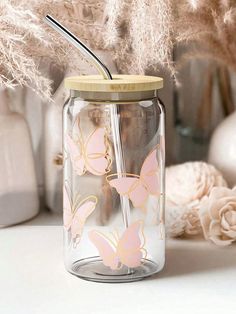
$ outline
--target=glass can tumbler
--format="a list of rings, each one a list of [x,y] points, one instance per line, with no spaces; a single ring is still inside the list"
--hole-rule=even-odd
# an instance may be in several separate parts
[[[63,140],[64,170],[63,194],[64,245],[65,265],[69,272],[83,279],[101,282],[125,282],[139,280],[158,272],[164,267],[165,253],[164,199],[165,139],[165,117],[164,108],[158,97],[157,92],[163,85],[162,78],[152,76],[114,75],[112,80],[107,80],[98,75],[71,77],[65,79],[65,86],[70,89],[70,97],[64,106],[63,115]]]

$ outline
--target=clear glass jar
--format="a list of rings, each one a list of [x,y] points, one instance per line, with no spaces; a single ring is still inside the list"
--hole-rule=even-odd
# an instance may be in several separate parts
[[[68,271],[84,279],[105,282],[123,282],[139,280],[158,272],[163,268],[165,256],[164,203],[164,168],[165,164],[164,145],[164,109],[157,96],[157,89],[162,87],[162,79],[154,77],[140,76],[137,84],[133,76],[116,75],[107,89],[106,81],[101,78],[96,80],[91,83],[87,77],[68,78],[65,85],[71,89],[71,95],[64,107],[63,118],[64,160],[64,189],[63,193],[64,229],[65,264]],[[87,80],[87,84],[80,83]],[[115,79],[120,80],[120,85]],[[150,80],[155,83],[150,84]]]

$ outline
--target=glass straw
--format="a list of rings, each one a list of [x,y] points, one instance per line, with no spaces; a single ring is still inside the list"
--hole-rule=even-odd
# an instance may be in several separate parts
[[[80,51],[91,64],[95,66],[104,79],[112,80],[112,76],[109,70],[95,54],[83,43],[72,33],[51,16],[47,14],[45,18],[48,25],[50,26],[78,49],[81,50]],[[111,127],[113,135],[114,147],[116,166],[119,179],[125,174],[126,170],[123,154],[121,141],[120,130],[120,116],[116,104],[111,104],[111,110],[110,108],[111,118]],[[129,201],[126,196],[120,196],[120,200],[124,223],[126,228],[128,228],[130,219],[130,210]]]

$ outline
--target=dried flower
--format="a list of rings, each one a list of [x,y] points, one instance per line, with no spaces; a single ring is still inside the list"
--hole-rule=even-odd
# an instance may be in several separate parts
[[[45,23],[44,19],[45,15],[49,13],[57,18],[83,40],[88,41],[91,47],[95,48],[105,46],[102,38],[103,16],[103,1],[87,0],[76,1],[72,0],[63,1],[55,0],[1,0],[0,7],[0,22],[1,26],[0,39],[0,86],[12,88],[18,85],[23,85],[31,88],[39,94],[42,98],[51,99],[51,83],[46,74],[41,72],[39,67],[42,59],[54,64],[63,69],[70,67],[80,72],[80,61],[82,57],[77,50],[71,47],[64,39],[48,26]]]
[[[172,52],[173,48],[173,14],[171,0],[148,0],[144,1],[136,0],[107,0],[107,9],[106,38],[109,48],[113,48],[113,54],[121,71],[136,73],[143,73],[147,67],[159,65],[168,67],[173,72]]]
[[[167,201],[171,202],[177,205],[188,205],[196,201],[201,200],[203,196],[208,195],[214,186],[225,186],[227,185],[224,179],[219,171],[215,167],[204,162],[187,162],[182,164],[174,166],[168,167],[166,170],[166,195]]]
[[[218,186],[227,186],[226,182],[219,171],[215,167],[204,162],[188,162],[186,163],[166,168],[166,217],[167,229],[170,236],[178,236],[184,234],[197,234],[201,233],[201,227],[198,212],[200,207],[200,203],[203,197],[209,194],[213,187]]]
[[[231,189],[224,187],[214,187],[211,191],[209,195],[204,197],[201,202],[201,208],[199,212],[201,224],[202,226],[205,238],[212,241],[218,245],[228,245],[235,241],[236,241],[236,187]]]
[[[165,216],[166,224],[166,232],[169,237],[177,237],[185,234],[192,235],[196,235],[201,233],[201,226],[198,215],[198,211],[194,208],[187,208],[187,206],[173,206],[172,204],[168,203],[166,207],[166,218]]]
[[[107,0],[107,8],[111,8],[115,2],[115,5],[109,13],[107,25],[107,31],[108,43],[112,43],[116,59],[122,64],[121,70],[143,73],[149,66],[164,66],[170,70],[172,74],[177,70],[172,61],[172,56],[173,48],[180,44],[188,48],[177,65],[181,65],[185,59],[196,57],[213,59],[227,66],[236,71],[236,41],[234,35],[236,31],[236,2],[228,0],[182,0],[178,1],[170,0],[148,0],[144,1],[136,0]]]
[[[13,87],[17,84],[29,86],[38,91],[40,91],[40,94],[47,98],[50,94],[50,81],[46,78],[41,76],[37,65],[36,58],[31,57],[35,55],[36,49],[41,46],[49,48],[49,43],[46,39],[42,28],[37,26],[37,19],[35,15],[33,15],[31,11],[27,10],[21,3],[13,5],[13,1],[6,0],[2,0],[0,6],[0,22],[1,26],[0,39],[0,86]]]

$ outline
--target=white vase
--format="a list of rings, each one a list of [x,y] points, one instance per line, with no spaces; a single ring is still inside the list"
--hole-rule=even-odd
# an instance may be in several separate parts
[[[45,198],[46,206],[51,210],[58,213],[62,211],[62,182],[63,178],[62,159],[60,163],[60,156],[62,156],[62,111],[65,100],[64,82],[63,82],[54,95],[55,104],[49,104],[46,108],[45,116],[44,135],[44,159],[45,181]]]
[[[0,165],[0,227],[20,223],[33,217],[39,212],[39,202],[33,155],[30,135],[27,123],[20,114],[11,112],[8,105],[8,99],[6,91],[0,91]]]
[[[228,183],[231,187],[236,185],[236,111],[229,116],[223,120],[215,130],[212,136],[209,147],[208,161],[219,169]]]

